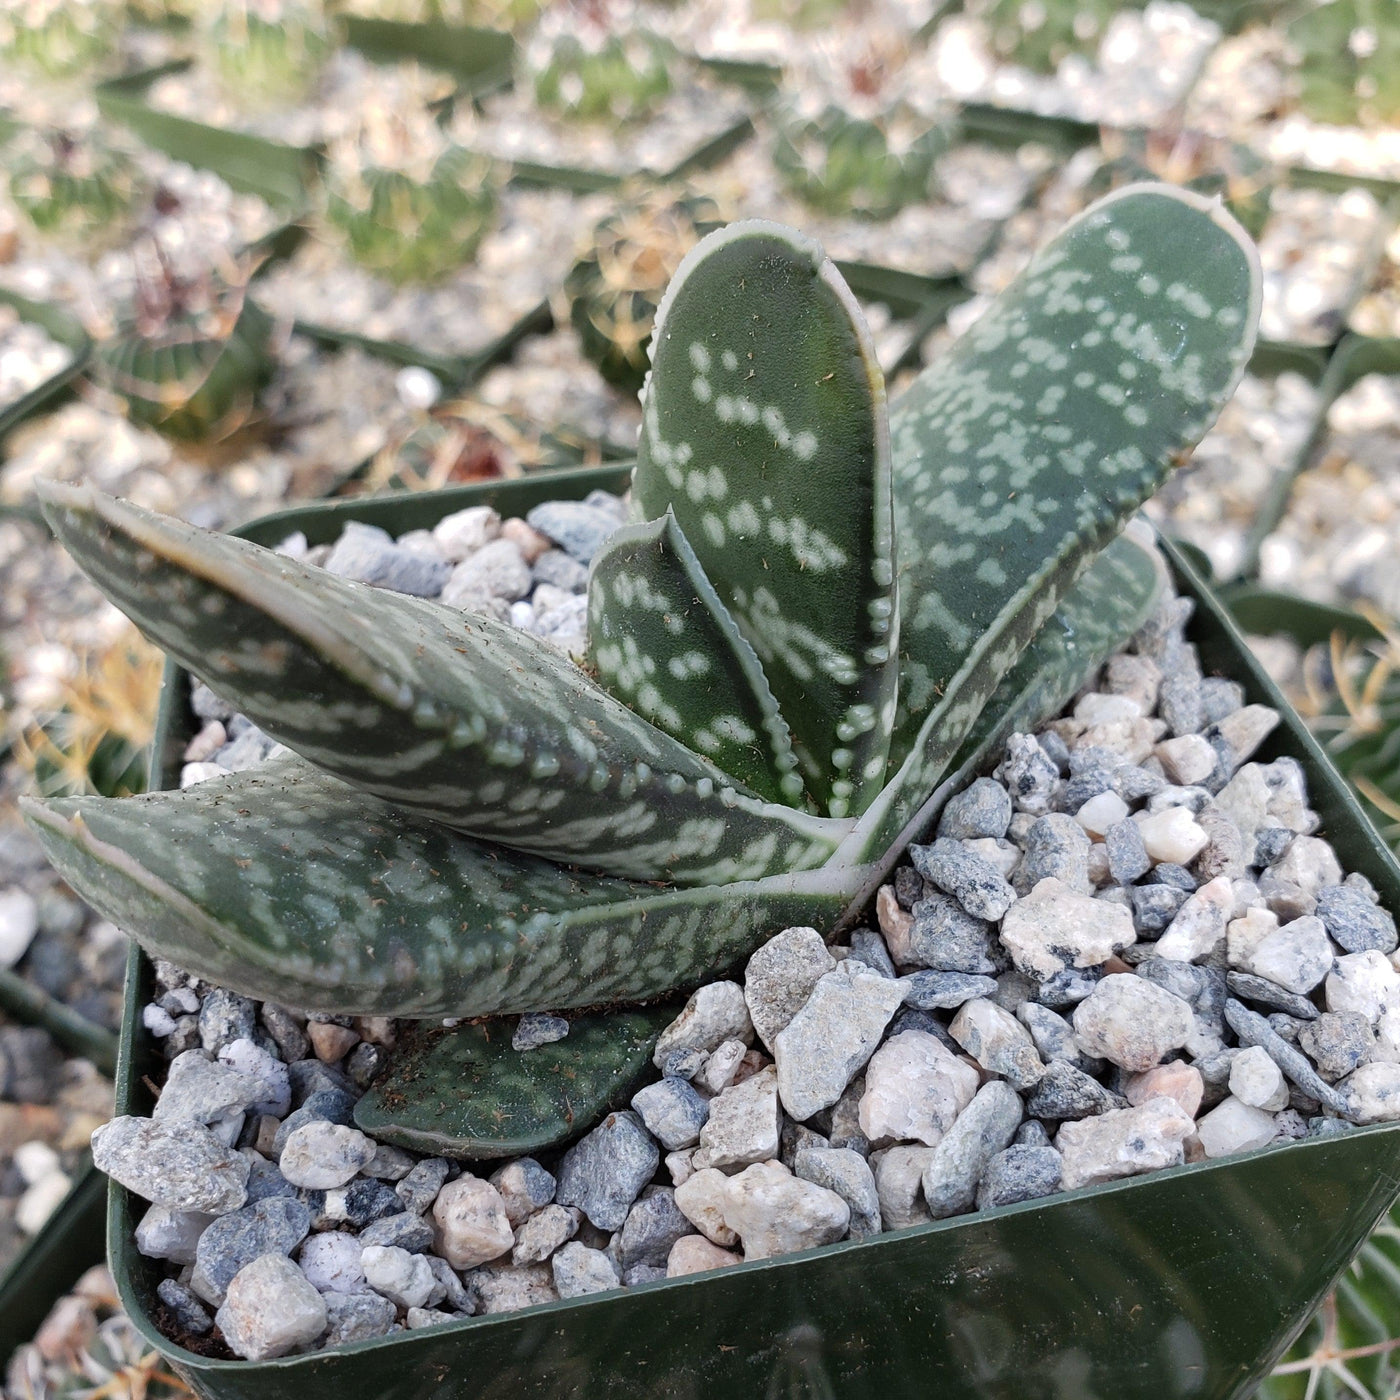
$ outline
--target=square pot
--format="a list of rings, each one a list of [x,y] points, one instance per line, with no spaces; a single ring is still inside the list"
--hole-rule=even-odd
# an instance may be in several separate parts
[[[151,1321],[160,1267],[137,1253],[132,1230],[144,1204],[111,1185],[108,1251],[123,1301],[141,1330],[200,1396],[220,1400],[520,1400],[810,1396],[854,1400],[938,1396],[942,1400],[1168,1400],[1168,1396],[1218,1400],[1247,1395],[1313,1311],[1400,1189],[1400,1123],[1162,1172],[813,1251],[261,1363],[205,1359],[166,1340]],[[1167,547],[1180,588],[1198,601],[1192,633],[1207,671],[1229,674],[1284,717],[1259,757],[1294,756],[1307,772],[1312,800],[1347,867],[1367,875],[1390,908],[1400,908],[1400,869],[1306,729],[1256,664],[1235,627],[1186,557]],[[267,517],[241,532],[269,544],[300,528],[312,543],[333,539],[348,518],[402,532],[479,502],[519,515],[540,501],[626,486],[627,466],[570,471],[426,494],[308,506]],[[119,1113],[150,1111],[142,1075],[158,1071],[159,1054],[139,1018],[153,982],[149,963],[132,949],[117,1090]],[[154,782],[171,782],[191,727],[183,672],[169,668]]]

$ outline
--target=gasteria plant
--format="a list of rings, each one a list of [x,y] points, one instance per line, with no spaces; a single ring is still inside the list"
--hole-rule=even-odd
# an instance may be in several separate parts
[[[321,0],[222,0],[206,8],[200,27],[203,49],[228,96],[250,108],[290,105],[313,87],[333,48],[331,30]]]
[[[29,128],[19,132],[5,147],[3,154],[11,200],[38,232],[63,239],[92,255],[122,237],[145,191],[142,175],[136,163],[95,129],[83,133]]]
[[[1320,121],[1345,124],[1387,125],[1400,121],[1400,14],[1389,0],[1324,0],[1294,19],[1288,27],[1288,38],[1298,55],[1299,101],[1305,113]]]
[[[489,619],[347,581],[254,545],[151,514],[84,488],[45,486],[47,516],[77,561],[149,637],[295,753],[258,770],[122,801],[78,797],[26,804],[29,818],[65,879],[152,953],[241,992],[329,1013],[477,1016],[642,1000],[698,982],[793,923],[833,929],[858,915],[905,845],[1008,730],[1052,713],[1149,614],[1158,587],[1155,560],[1119,529],[1205,431],[1241,376],[1254,339],[1261,283],[1253,247],[1219,205],[1170,187],[1141,186],[1109,196],[1070,224],[957,345],[886,412],[883,382],[857,303],[817,244],[780,225],[744,221],[711,234],[685,258],[659,309],[632,497],[637,520],[610,539],[592,566],[586,670],[535,637]]]

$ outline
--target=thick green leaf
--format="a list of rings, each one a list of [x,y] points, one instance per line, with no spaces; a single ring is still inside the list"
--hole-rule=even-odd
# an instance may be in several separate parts
[[[26,804],[26,815],[56,868],[83,897],[153,954],[244,994],[335,1014],[476,1016],[648,999],[721,971],[786,926],[830,920],[846,903],[830,871],[682,891],[576,872],[464,838],[287,758],[187,789],[123,799],[73,798]]]
[[[270,734],[323,769],[418,814],[487,839],[626,877],[707,884],[813,867],[827,859],[845,825],[765,803],[611,697],[555,648],[528,633],[482,617],[333,576],[243,540],[212,534],[86,490],[48,484],[41,490],[49,520],[78,563],[144,632]]]
[[[355,1123],[376,1139],[421,1152],[469,1161],[533,1153],[581,1135],[626,1099],[651,1068],[651,1054],[660,1033],[681,1010],[675,1003],[659,1007],[602,1013],[572,1019],[567,1038],[523,1052],[512,1049],[510,1024],[496,1019],[448,1029],[423,1025],[397,1046],[388,1070],[354,1108]]]
[[[925,372],[893,408],[891,425],[901,599],[901,689],[891,759],[901,763],[932,714],[945,726],[972,722],[990,691],[1051,612],[1080,569],[1205,433],[1242,375],[1253,345],[1261,295],[1258,257],[1247,237],[1218,203],[1168,186],[1134,186],[1108,197],[1071,222],[942,360]]]
[[[686,257],[659,307],[633,493],[644,517],[653,520],[671,508],[705,571],[759,657],[793,738],[809,790],[822,808],[837,816],[864,810],[883,782],[897,680],[894,661],[899,616],[894,581],[889,459],[883,380],[859,306],[818,244],[780,225],[746,220],[709,235]]]
[[[1011,732],[1032,729],[1059,712],[1099,665],[1144,625],[1160,593],[1162,573],[1160,560],[1125,535],[1110,543],[1079,578],[974,719],[970,730],[960,723],[944,728],[930,727],[887,790],[865,816],[838,858],[875,862],[875,872],[863,884],[870,894],[895,856],[920,835],[945,801],[972,779]]]
[[[742,637],[670,511],[662,519],[624,528],[613,535],[594,561],[589,582],[588,662],[600,684],[618,699],[761,796],[796,806],[803,800],[803,786],[789,734],[755,651]]]

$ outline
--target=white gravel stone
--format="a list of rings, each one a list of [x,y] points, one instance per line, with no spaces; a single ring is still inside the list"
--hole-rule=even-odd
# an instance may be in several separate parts
[[[434,1203],[432,1212],[436,1227],[436,1251],[456,1269],[465,1270],[498,1258],[513,1247],[515,1239],[504,1201],[498,1191],[489,1182],[469,1174],[465,1174],[444,1185]]]
[[[1227,961],[1232,968],[1244,970],[1256,947],[1267,937],[1277,931],[1280,926],[1278,916],[1269,909],[1257,906],[1247,909],[1243,915],[1232,920],[1227,926]]]
[[[1214,748],[1204,736],[1197,734],[1188,734],[1159,742],[1153,750],[1168,780],[1175,785],[1186,787],[1202,783],[1214,770],[1217,758]]]
[[[298,1127],[288,1136],[279,1159],[279,1167],[284,1177],[295,1186],[318,1190],[328,1190],[344,1186],[373,1159],[377,1146],[373,1140],[355,1128],[314,1119]]]
[[[884,1151],[872,1155],[871,1162],[875,1177],[882,1222],[885,1230],[894,1230],[929,1222],[932,1218],[922,1197],[922,1175],[935,1151],[934,1147],[897,1144]]]
[[[1269,1113],[1275,1113],[1288,1106],[1289,1087],[1281,1071],[1262,1046],[1252,1046],[1241,1050],[1231,1061],[1228,1085],[1231,1095],[1242,1104]]]
[[[724,1267],[744,1262],[742,1255],[719,1248],[700,1235],[688,1235],[677,1241],[672,1247],[667,1259],[666,1272],[668,1278],[680,1277]]]
[[[807,1001],[820,978],[834,969],[835,963],[820,934],[811,927],[794,927],[777,934],[754,953],[745,969],[744,994],[754,1029],[760,1041],[771,1050],[775,1039]]]
[[[495,509],[489,506],[476,506],[448,515],[438,522],[432,533],[444,555],[450,562],[460,562],[499,536],[501,532],[501,518]]]
[[[1053,876],[1040,880],[1028,894],[1010,907],[1001,923],[1001,940],[1019,971],[1040,981],[1046,980],[1070,966],[1081,968],[1095,967],[1137,940],[1131,914],[1124,906],[1078,893]]]
[[[1104,1058],[1129,1071],[1144,1072],[1159,1064],[1167,1053],[1184,1045],[1193,1030],[1194,1020],[1190,1005],[1180,997],[1136,975],[1118,973],[1103,978],[1085,1000],[1076,1007],[1073,1017],[1075,1035],[1086,1053]]]
[[[179,1264],[194,1264],[198,1239],[215,1217],[207,1213],[173,1210],[154,1204],[149,1208],[136,1227],[135,1236],[138,1250],[147,1257],[167,1259]]]
[[[398,1247],[370,1245],[361,1250],[361,1264],[364,1276],[369,1287],[402,1308],[423,1307],[437,1287],[437,1280],[426,1257]]]
[[[1196,821],[1188,809],[1181,807],[1170,807],[1143,818],[1139,824],[1141,836],[1148,854],[1154,861],[1187,865],[1208,845],[1209,835]]]
[[[1312,914],[1291,921],[1260,939],[1240,965],[1244,971],[1263,977],[1296,994],[1306,994],[1318,986],[1332,969],[1336,952],[1328,937],[1322,920]]]
[[[246,1105],[250,1112],[283,1118],[287,1115],[291,1101],[290,1078],[287,1065],[275,1055],[250,1039],[242,1038],[225,1045],[218,1053],[218,1062],[247,1076],[257,1085],[258,1096]]]
[[[1102,839],[1112,825],[1128,816],[1129,808],[1122,798],[1110,789],[1090,799],[1081,806],[1075,814],[1075,819],[1091,836]]]
[[[1338,957],[1324,984],[1324,995],[1327,1011],[1353,1010],[1360,1013],[1374,1026],[1385,1013],[1400,1009],[1400,977],[1384,955],[1374,949]]]
[[[774,1161],[751,1165],[729,1180],[724,1222],[741,1238],[745,1260],[771,1257],[834,1242],[846,1233],[850,1216],[849,1206],[836,1193],[792,1175],[781,1163]]]
[[[353,1235],[339,1231],[328,1231],[311,1235],[302,1243],[297,1259],[305,1276],[320,1292],[353,1293],[365,1286],[365,1276],[361,1256],[364,1249]]]
[[[1175,1100],[1159,1095],[1138,1106],[1114,1110],[1061,1125],[1055,1143],[1063,1158],[1063,1185],[1066,1190],[1127,1177],[1183,1163],[1185,1139],[1195,1130],[1195,1124]]]
[[[1204,1080],[1200,1070],[1184,1061],[1172,1061],[1131,1077],[1125,1087],[1125,1095],[1130,1105],[1137,1106],[1160,1094],[1176,1101],[1188,1116],[1194,1117],[1198,1111],[1204,1096]]]
[[[865,1072],[865,1089],[859,1104],[859,1128],[872,1143],[891,1139],[901,1142],[917,1141],[931,1147],[936,1145],[976,1094],[980,1081],[977,1070],[953,1053],[936,1036],[924,1031],[908,1030],[891,1037],[873,1056]]]
[[[1229,878],[1220,875],[1206,883],[1190,895],[1154,947],[1154,955],[1176,961],[1193,962],[1211,955],[1226,938],[1228,922],[1234,907],[1234,892]]]
[[[736,1038],[750,1044],[754,1033],[742,987],[736,982],[722,981],[705,985],[692,994],[679,1016],[662,1032],[653,1055],[653,1063],[664,1070],[669,1055],[694,1048],[710,1053],[727,1040]]]
[[[13,968],[28,950],[38,928],[38,907],[33,897],[22,889],[14,888],[0,892],[0,968]]]
[[[710,1102],[708,1118],[699,1133],[699,1149],[693,1161],[697,1167],[735,1167],[777,1157],[780,1131],[779,1076],[775,1067],[769,1066],[756,1074],[727,1088]]]
[[[725,1041],[710,1054],[693,1082],[711,1095],[719,1094],[732,1083],[747,1052],[747,1047],[744,1041],[737,1038]]]
[[[238,1272],[229,1285],[226,1298],[214,1319],[233,1353],[254,1362],[282,1356],[315,1341],[328,1326],[327,1303],[291,1260],[277,1253],[258,1257]]]
[[[715,1168],[699,1169],[675,1189],[675,1203],[688,1220],[710,1240],[718,1246],[728,1247],[737,1243],[737,1236],[725,1222],[725,1208],[727,1203],[729,1178]]]
[[[1348,1095],[1355,1119],[1358,1123],[1367,1124],[1400,1119],[1400,1064],[1388,1063],[1372,1063],[1361,1066],[1338,1086]]]
[[[983,1069],[1007,1079],[1016,1088],[1029,1089],[1045,1074],[1045,1068],[1028,1030],[1008,1011],[990,1000],[979,998],[967,1002],[959,1009],[949,1028],[951,1036]]]
[[[864,964],[850,959],[819,979],[810,997],[774,1042],[778,1089],[784,1109],[799,1123],[835,1103],[869,1059],[894,1014],[903,1003],[905,988],[897,981],[867,970]]]
[[[1277,1134],[1277,1128],[1272,1114],[1230,1095],[1197,1122],[1197,1132],[1206,1158],[1217,1158],[1267,1145]]]
[[[1024,1115],[1021,1100],[1007,1082],[994,1080],[980,1088],[974,1100],[958,1118],[934,1150],[923,1174],[924,1197],[931,1215],[937,1220],[972,1210],[982,1173],[995,1155],[1009,1145]]]
[[[576,1234],[582,1217],[577,1209],[551,1204],[533,1215],[517,1229],[512,1254],[512,1262],[518,1265],[542,1262]]]

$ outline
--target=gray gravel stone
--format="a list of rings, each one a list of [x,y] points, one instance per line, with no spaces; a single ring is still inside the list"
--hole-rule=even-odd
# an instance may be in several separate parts
[[[708,1118],[700,1133],[700,1148],[693,1160],[695,1168],[740,1166],[777,1157],[780,1142],[779,1075],[774,1066],[768,1066],[756,1074],[726,1087],[710,1102]]]
[[[743,994],[754,1029],[761,1042],[771,1050],[775,1039],[807,1001],[820,978],[835,968],[835,962],[820,934],[811,927],[794,927],[784,930],[768,941],[753,954],[745,968]]]
[[[1302,1053],[1288,1043],[1272,1028],[1264,1017],[1250,1010],[1232,998],[1225,1006],[1225,1019],[1243,1046],[1258,1045],[1265,1049],[1287,1078],[1307,1095],[1340,1116],[1348,1116],[1349,1105],[1345,1097],[1324,1081]]]
[[[798,1150],[792,1163],[795,1175],[833,1192],[846,1202],[850,1210],[849,1237],[853,1239],[871,1238],[881,1231],[881,1213],[875,1178],[865,1158],[859,1153],[848,1148],[833,1148],[822,1146],[807,1146]]]
[[[1059,768],[1030,734],[1016,733],[1007,739],[1004,758],[994,773],[1006,786],[1017,810],[1040,816],[1050,811],[1059,779]]]
[[[286,1009],[270,1002],[263,1002],[259,1013],[260,1021],[274,1041],[281,1059],[288,1065],[306,1058],[309,1050],[309,1042],[298,1020]]]
[[[527,514],[527,522],[534,528],[551,539],[576,560],[585,564],[591,561],[605,540],[617,529],[620,522],[612,513],[581,502],[553,501],[539,504]]]
[[[1400,939],[1394,918],[1354,886],[1342,884],[1321,889],[1317,896],[1316,916],[1321,919],[1331,938],[1348,954],[1373,949],[1387,955],[1394,952]]]
[[[661,1153],[636,1114],[626,1111],[612,1113],[568,1151],[561,1162],[554,1197],[560,1204],[578,1206],[597,1228],[610,1231],[621,1229],[632,1204],[657,1170]]]
[[[530,568],[525,562],[516,544],[508,539],[496,539],[450,570],[450,577],[441,588],[441,601],[448,606],[471,607],[475,599],[498,599],[509,603],[528,596],[534,582]]]
[[[1297,833],[1281,826],[1267,826],[1259,830],[1255,836],[1255,865],[1262,867],[1270,867],[1283,858]]]
[[[551,1203],[529,1217],[516,1231],[511,1257],[513,1264],[522,1265],[542,1262],[577,1233],[581,1215],[577,1209]]]
[[[1041,817],[1031,825],[1025,836],[1023,858],[1014,875],[1014,886],[1018,893],[1027,894],[1044,878],[1056,878],[1073,891],[1086,895],[1092,893],[1094,887],[1088,872],[1088,859],[1092,841],[1078,822],[1064,813],[1054,812]]]
[[[283,1254],[266,1254],[248,1263],[230,1283],[226,1299],[214,1319],[233,1353],[250,1360],[263,1360],[281,1356],[316,1341],[326,1328],[329,1313],[325,1299],[306,1279],[296,1265]]]
[[[1026,1111],[1034,1117],[1049,1121],[1075,1120],[1127,1106],[1126,1100],[1066,1061],[1058,1060],[1048,1064],[1045,1073],[1028,1095],[1025,1102]]]
[[[162,1303],[169,1309],[176,1326],[183,1331],[196,1335],[204,1335],[212,1329],[213,1321],[209,1313],[190,1289],[173,1278],[162,1279],[157,1286],[157,1295]]]
[[[383,529],[358,522],[347,522],[324,565],[328,571],[343,577],[412,595],[431,598],[440,594],[451,572],[451,566],[441,559],[434,559],[398,546]]]
[[[694,1146],[709,1115],[709,1103],[687,1080],[664,1076],[661,1081],[646,1085],[633,1096],[630,1107],[639,1115],[648,1131],[670,1152]]]
[[[818,981],[808,1000],[774,1041],[778,1091],[784,1108],[799,1123],[835,1103],[871,1056],[904,997],[902,983],[872,973],[862,964],[847,960]]]
[[[1186,1044],[1192,1029],[1192,1011],[1188,1003],[1158,985],[1132,974],[1116,974],[1104,977],[1091,995],[1076,1008],[1073,1017],[1074,1032],[1086,1053],[1104,1058],[1129,1071],[1142,1072],[1160,1063],[1167,1053]]]
[[[871,929],[856,929],[849,935],[850,958],[864,963],[868,968],[887,978],[897,977],[897,972],[882,936]]]
[[[509,1162],[491,1175],[489,1181],[502,1197],[510,1225],[515,1229],[532,1214],[555,1199],[556,1178],[532,1158],[526,1157]]]
[[[418,1161],[395,1185],[395,1192],[406,1211],[420,1214],[429,1208],[449,1175],[449,1164],[443,1158],[428,1158]]]
[[[1370,1057],[1376,1048],[1376,1038],[1367,1018],[1358,1011],[1324,1012],[1299,1032],[1299,1046],[1312,1058],[1320,1075],[1329,1082],[1344,1078]]]
[[[1019,1089],[1029,1089],[1044,1075],[1045,1069],[1027,1029],[1006,1009],[986,999],[976,999],[962,1006],[950,1026],[950,1034],[977,1063],[990,1073],[1003,1076]]]
[[[95,1131],[92,1138],[93,1159],[98,1168],[141,1197],[174,1210],[224,1214],[241,1206],[246,1198],[249,1160],[226,1146],[204,1126],[180,1119],[161,1123],[135,1116],[119,1116]]]
[[[911,962],[918,967],[975,975],[991,973],[996,969],[990,957],[991,926],[987,921],[970,915],[950,896],[938,892],[918,900],[913,905],[909,941]]]
[[[542,1013],[527,1013],[521,1017],[512,1035],[512,1048],[519,1052],[526,1052],[566,1038],[569,1032],[569,1021],[563,1017]]]
[[[1048,1142],[1044,1145],[1013,1144],[992,1157],[984,1170],[977,1189],[976,1206],[979,1210],[1008,1205],[1052,1195],[1061,1188],[1061,1156]]]
[[[199,1013],[199,1026],[202,1048],[212,1053],[216,1053],[235,1040],[254,1038],[256,1027],[256,1004],[248,998],[221,988],[212,988],[205,997]]]
[[[207,1125],[242,1116],[260,1096],[260,1086],[257,1079],[210,1058],[203,1050],[189,1050],[175,1057],[168,1067],[167,1078],[151,1116],[158,1121],[183,1119]]]
[[[932,1217],[940,1220],[972,1209],[982,1175],[992,1158],[1009,1145],[1023,1115],[1021,1100],[1009,1085],[996,1079],[984,1085],[937,1145],[923,1173],[923,1194]]]
[[[975,780],[967,789],[948,800],[939,819],[936,832],[937,837],[958,840],[984,838],[1001,838],[1005,836],[1012,816],[1012,802],[1006,788],[992,779],[983,777]]]
[[[1115,882],[1126,885],[1146,874],[1151,867],[1151,860],[1147,853],[1137,823],[1128,818],[1110,825],[1105,835],[1105,845],[1108,856],[1110,873]]]
[[[923,877],[957,900],[964,910],[975,917],[994,921],[1000,919],[1016,899],[1016,891],[989,862],[973,854],[957,843],[946,839],[937,839],[929,846],[910,845],[909,852],[912,862]]]
[[[1045,1006],[1062,1011],[1077,1005],[1088,997],[1102,979],[1102,970],[1097,967],[1082,968],[1065,968],[1044,981],[1037,992],[1036,1000]]]
[[[899,979],[900,985],[905,989],[904,998],[905,1005],[919,1010],[954,1009],[973,999],[990,997],[997,991],[997,982],[990,977],[969,975],[957,972],[924,970]]]
[[[347,1126],[351,1124],[356,1100],[352,1094],[338,1087],[318,1090],[308,1095],[303,1103],[283,1119],[276,1132],[273,1142],[273,1153],[280,1157],[291,1134],[304,1125],[315,1122],[323,1122]]]
[[[1159,934],[1168,927],[1189,897],[1189,892],[1173,885],[1156,883],[1130,887],[1128,892],[1131,903],[1134,925],[1138,932],[1149,935]]]
[[[301,1201],[275,1196],[234,1211],[215,1220],[200,1237],[190,1287],[207,1302],[220,1305],[234,1276],[244,1267],[260,1256],[271,1253],[287,1255],[307,1236],[311,1222],[310,1213]]]
[[[1043,1147],[1051,1145],[1050,1135],[1042,1122],[1034,1118],[1027,1118],[1018,1128],[1013,1141],[1015,1146]]]
[[[1238,998],[1268,1007],[1299,1019],[1314,1021],[1319,1015],[1317,1007],[1305,997],[1289,991],[1268,979],[1253,974],[1231,971],[1226,974],[1229,990]]]
[[[433,1242],[433,1230],[430,1224],[420,1215],[405,1211],[400,1211],[370,1223],[360,1233],[359,1238],[362,1245],[400,1248],[412,1253],[422,1253],[429,1249]]]
[[[565,1245],[552,1256],[551,1263],[553,1281],[559,1297],[567,1299],[621,1287],[621,1279],[611,1259],[601,1250],[589,1248],[576,1240]]]
[[[580,592],[587,586],[588,568],[562,550],[551,549],[542,554],[531,567],[535,582],[547,584],[571,592]]]
[[[325,1340],[327,1345],[346,1343],[387,1335],[397,1322],[397,1310],[393,1302],[377,1293],[363,1292],[351,1294],[325,1294],[325,1299],[329,1328]]]
[[[696,1229],[675,1203],[674,1189],[662,1186],[648,1186],[632,1207],[616,1240],[618,1260],[625,1274],[640,1264],[664,1269],[672,1246],[679,1239]]]

